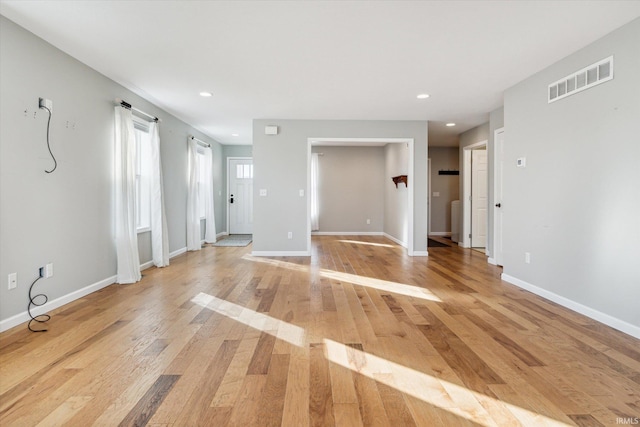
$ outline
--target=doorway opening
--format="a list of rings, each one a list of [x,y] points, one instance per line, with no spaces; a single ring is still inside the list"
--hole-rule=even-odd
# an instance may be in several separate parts
[[[488,169],[487,140],[464,147],[463,153],[463,195],[462,199],[463,209],[463,217],[461,246],[467,248],[475,248],[487,254],[488,213]]]
[[[414,138],[316,138],[307,139],[308,158],[307,167],[307,194],[311,194],[311,168],[312,146],[319,145],[346,146],[358,146],[396,144],[406,144],[408,151],[408,162],[407,169],[408,183],[407,187],[408,193],[406,227],[407,233],[406,242],[407,252],[409,256],[426,255],[426,251],[418,253],[414,252],[414,238],[413,234],[414,226],[414,186],[413,182],[414,172]],[[312,233],[311,216],[311,198],[309,197],[307,201],[307,251],[310,252],[311,248],[311,237]]]

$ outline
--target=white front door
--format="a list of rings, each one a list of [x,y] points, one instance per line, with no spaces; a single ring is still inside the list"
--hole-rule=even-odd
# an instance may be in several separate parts
[[[500,129],[495,132],[494,143],[495,152],[494,157],[495,160],[494,165],[495,170],[494,179],[494,200],[495,204],[494,213],[494,242],[493,257],[497,265],[503,266],[503,245],[502,230],[503,218],[502,201],[503,195],[502,184],[504,165],[503,153],[504,141],[504,129]]]
[[[488,182],[487,153],[487,149],[477,149],[472,151],[472,209],[471,228],[472,234],[471,247],[482,248],[486,247],[487,224]]]
[[[252,234],[253,216],[253,168],[252,159],[229,159],[228,177],[229,189],[229,196],[228,201],[229,211],[229,234]]]

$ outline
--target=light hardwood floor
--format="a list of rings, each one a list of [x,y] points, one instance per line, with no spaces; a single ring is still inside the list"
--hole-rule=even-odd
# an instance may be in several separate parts
[[[203,426],[297,426],[317,425],[444,426],[474,425],[527,426],[552,425],[611,426],[640,417],[640,341],[499,280],[501,269],[487,264],[483,254],[455,247],[429,248],[429,258],[410,258],[395,243],[380,237],[314,236],[312,258],[254,258],[249,248],[210,247],[175,258],[169,268],[146,270],[140,284],[111,286],[54,311],[46,333],[29,333],[25,324],[0,335],[0,426],[104,425]]]

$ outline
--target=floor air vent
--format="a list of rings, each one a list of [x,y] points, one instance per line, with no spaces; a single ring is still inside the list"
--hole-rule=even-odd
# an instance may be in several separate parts
[[[613,55],[607,58],[586,67],[549,85],[548,88],[548,102],[551,103],[584,90],[613,79]]]

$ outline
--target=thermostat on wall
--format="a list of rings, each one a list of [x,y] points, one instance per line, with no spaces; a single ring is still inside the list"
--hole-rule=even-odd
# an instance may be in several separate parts
[[[519,157],[521,158],[517,158],[517,167],[526,167],[526,158],[524,157]]]
[[[278,126],[271,125],[267,125],[266,127],[265,125],[265,134],[268,135],[277,135],[278,133]]]

